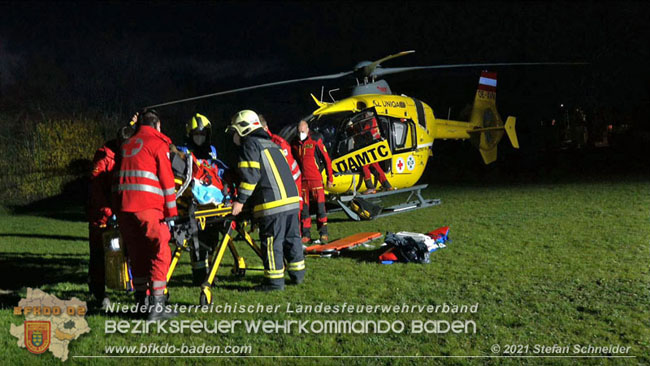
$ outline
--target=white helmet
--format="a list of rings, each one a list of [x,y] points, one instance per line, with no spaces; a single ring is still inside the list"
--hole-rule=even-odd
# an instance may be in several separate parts
[[[226,132],[232,131],[236,131],[238,135],[242,137],[246,136],[252,132],[263,127],[260,121],[258,114],[251,110],[242,110],[235,114],[231,120],[231,124],[226,130]]]

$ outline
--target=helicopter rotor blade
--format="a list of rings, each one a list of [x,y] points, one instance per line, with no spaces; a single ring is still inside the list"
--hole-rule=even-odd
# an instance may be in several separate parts
[[[406,51],[403,51],[396,54],[390,55],[375,61],[363,67],[358,70],[354,70],[357,72],[361,72],[362,76],[370,76],[380,64],[391,59],[403,56],[410,54],[415,53],[415,50],[410,50]]]
[[[469,68],[473,67],[504,66],[526,66],[549,65],[584,65],[589,64],[584,62],[526,62],[524,63],[483,63],[461,64],[434,65],[430,66],[401,67],[391,68],[380,68],[373,71],[369,76],[378,77],[390,74],[398,73],[416,70],[435,69]]]
[[[171,105],[181,103],[203,99],[211,97],[240,92],[250,90],[274,86],[283,85],[305,81],[324,80],[335,79],[343,77],[353,73],[353,71],[348,71],[335,74],[324,75],[311,77],[301,78],[261,84],[245,87],[227,90],[198,96],[194,97],[176,100],[144,107],[148,109]]]

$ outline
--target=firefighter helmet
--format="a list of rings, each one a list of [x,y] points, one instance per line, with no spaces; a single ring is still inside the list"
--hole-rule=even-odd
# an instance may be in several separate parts
[[[243,110],[236,113],[233,117],[231,121],[231,125],[226,129],[226,132],[234,131],[242,137],[249,135],[252,132],[258,129],[262,128],[259,117],[254,111],[250,110]]]
[[[206,131],[209,136],[211,133],[211,123],[207,117],[201,114],[197,113],[186,123],[186,136],[189,137],[193,132],[200,131]]]

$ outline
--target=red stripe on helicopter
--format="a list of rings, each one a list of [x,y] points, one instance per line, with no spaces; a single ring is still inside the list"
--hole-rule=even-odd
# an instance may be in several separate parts
[[[481,90],[491,92],[496,92],[496,87],[491,86],[482,84],[479,84],[478,89],[479,90]]]
[[[490,72],[484,71],[481,73],[481,77],[483,77],[496,80],[497,78],[497,73],[495,72]]]

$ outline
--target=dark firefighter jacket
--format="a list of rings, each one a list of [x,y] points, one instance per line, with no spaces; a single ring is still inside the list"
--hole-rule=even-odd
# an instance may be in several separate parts
[[[272,142],[268,134],[262,129],[258,129],[242,139],[242,143],[239,150],[238,169],[240,173],[241,180],[238,190],[237,201],[253,206],[253,217],[262,217],[299,209],[299,195],[289,165],[278,145]]]

